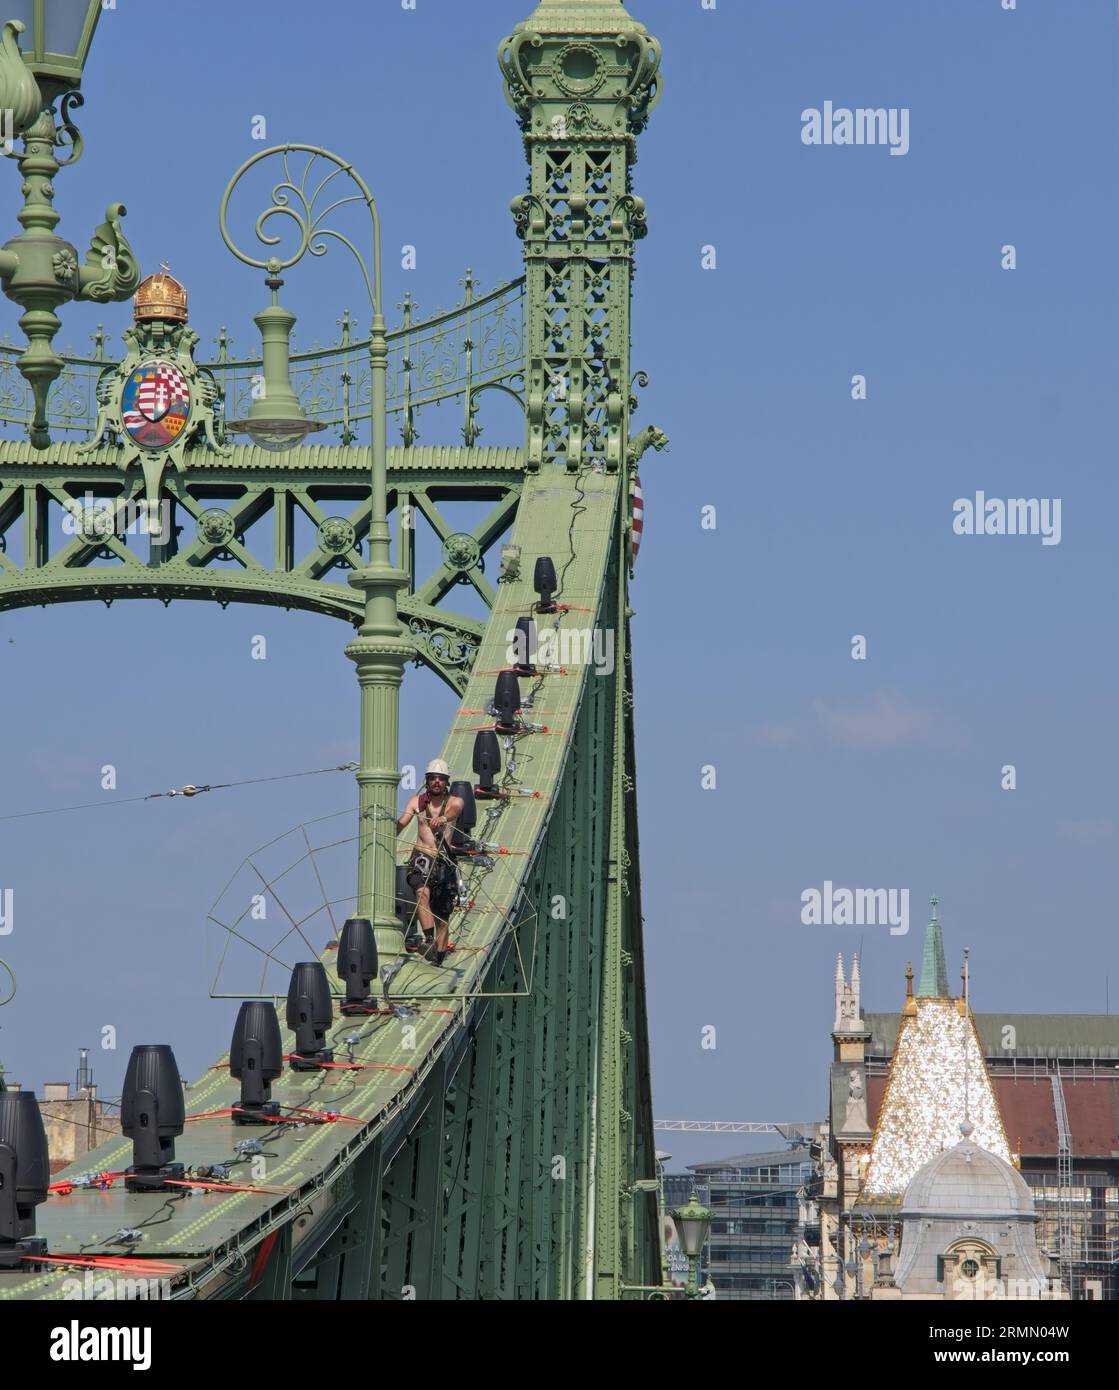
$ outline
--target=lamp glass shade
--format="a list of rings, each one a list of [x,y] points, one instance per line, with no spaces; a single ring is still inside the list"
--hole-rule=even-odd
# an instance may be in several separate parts
[[[22,21],[26,27],[19,41],[24,60],[39,79],[47,78],[56,85],[56,91],[78,87],[96,28],[103,9],[101,0],[7,0],[2,18]]]
[[[694,1190],[687,1204],[672,1211],[671,1216],[676,1228],[678,1240],[688,1259],[698,1258],[705,1244],[712,1217],[711,1211],[700,1205]]]
[[[80,69],[87,55],[93,29],[102,8],[101,0],[51,0],[43,6],[44,24],[42,48],[44,52],[74,60]]]
[[[245,420],[225,420],[225,428],[228,432],[248,435],[254,444],[270,452],[280,452],[299,447],[309,434],[319,432],[326,427],[323,423],[306,419],[300,416],[269,418],[263,415],[255,417],[250,413]]]
[[[282,452],[291,448],[298,447],[314,428],[310,421],[299,425],[294,422],[268,421],[250,421],[245,431],[256,445],[270,452]]]

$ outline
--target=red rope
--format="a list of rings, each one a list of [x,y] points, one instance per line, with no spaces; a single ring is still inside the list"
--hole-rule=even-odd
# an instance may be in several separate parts
[[[74,1255],[26,1255],[22,1258],[28,1261],[93,1268],[112,1269],[130,1273],[142,1271],[149,1273],[170,1275],[180,1273],[184,1266],[159,1261],[154,1259],[120,1257],[116,1256]]]
[[[48,1192],[61,1196],[68,1196],[76,1189],[81,1190],[105,1190],[117,1179],[126,1175],[122,1172],[113,1173],[103,1172],[96,1175],[96,1181],[92,1184],[76,1184],[70,1179],[63,1179],[49,1185]]]
[[[255,1193],[267,1195],[288,1195],[288,1189],[275,1189],[255,1186],[208,1182],[197,1179],[186,1179],[182,1180],[162,1179],[168,1185],[175,1185],[187,1187],[194,1187],[206,1190]]]

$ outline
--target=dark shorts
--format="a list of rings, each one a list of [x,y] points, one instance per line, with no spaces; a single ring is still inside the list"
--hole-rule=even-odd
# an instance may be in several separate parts
[[[453,866],[443,860],[435,859],[429,872],[425,874],[416,866],[417,854],[413,853],[407,880],[414,891],[426,886],[430,891],[429,906],[436,917],[446,920],[454,908],[457,896],[457,874]]]

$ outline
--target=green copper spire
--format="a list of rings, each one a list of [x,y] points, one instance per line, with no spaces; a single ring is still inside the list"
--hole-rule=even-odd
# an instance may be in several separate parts
[[[934,895],[930,900],[932,912],[925,936],[919,985],[916,994],[920,997],[949,997],[949,992],[942,932],[937,913],[939,898]]]

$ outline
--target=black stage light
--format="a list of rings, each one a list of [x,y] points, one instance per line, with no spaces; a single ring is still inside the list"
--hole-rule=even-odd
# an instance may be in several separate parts
[[[372,922],[366,918],[355,917],[347,919],[343,926],[337,953],[337,972],[346,989],[346,996],[340,1007],[342,1015],[368,1013],[373,1006],[369,996],[369,983],[377,976],[378,958]]]
[[[514,672],[504,671],[498,674],[492,703],[498,729],[504,732],[513,732],[519,727],[517,717],[521,701],[519,682]]]
[[[535,659],[537,652],[537,638],[535,622],[531,618],[521,617],[516,621],[513,648],[517,658],[513,663],[514,672],[527,675],[536,675]]]
[[[493,783],[494,775],[500,771],[501,765],[500,750],[496,733],[492,730],[481,730],[476,735],[473,751],[473,770],[479,775],[480,781],[473,791],[477,799],[493,799],[499,795]]]
[[[550,556],[541,556],[536,559],[534,570],[534,588],[540,598],[535,609],[540,612],[554,612],[556,608],[553,596],[557,586],[556,572],[554,564]]]
[[[477,811],[472,784],[467,781],[455,781],[450,783],[449,790],[450,795],[461,799],[463,803],[463,808],[456,822],[456,830],[461,832],[468,837],[475,827],[477,820]]]
[[[50,1166],[47,1140],[38,1101],[32,1091],[0,1090],[0,1270],[32,1272],[38,1268],[32,1257],[47,1253],[46,1240],[35,1237],[35,1207],[47,1199],[50,1180]]]
[[[184,1132],[185,1102],[179,1070],[171,1048],[163,1043],[133,1046],[126,1069],[121,1100],[121,1126],[123,1134],[133,1141],[133,1164],[126,1170],[125,1185],[129,1191],[164,1191],[166,1179],[183,1180],[184,1164],[174,1162],[174,1140]]]
[[[239,1104],[233,1109],[232,1118],[236,1125],[273,1124],[280,1115],[280,1104],[271,1100],[271,1082],[279,1078],[283,1071],[282,1037],[275,1007],[271,1001],[245,1001],[241,1005],[236,1021],[230,1048],[230,1074],[241,1083]]]
[[[295,1031],[295,1051],[290,1060],[293,1071],[321,1070],[322,1064],[333,1062],[333,1051],[325,1046],[325,1033],[333,1019],[331,992],[325,968],[319,961],[297,963],[293,968],[288,992],[286,1016],[287,1026]]]

